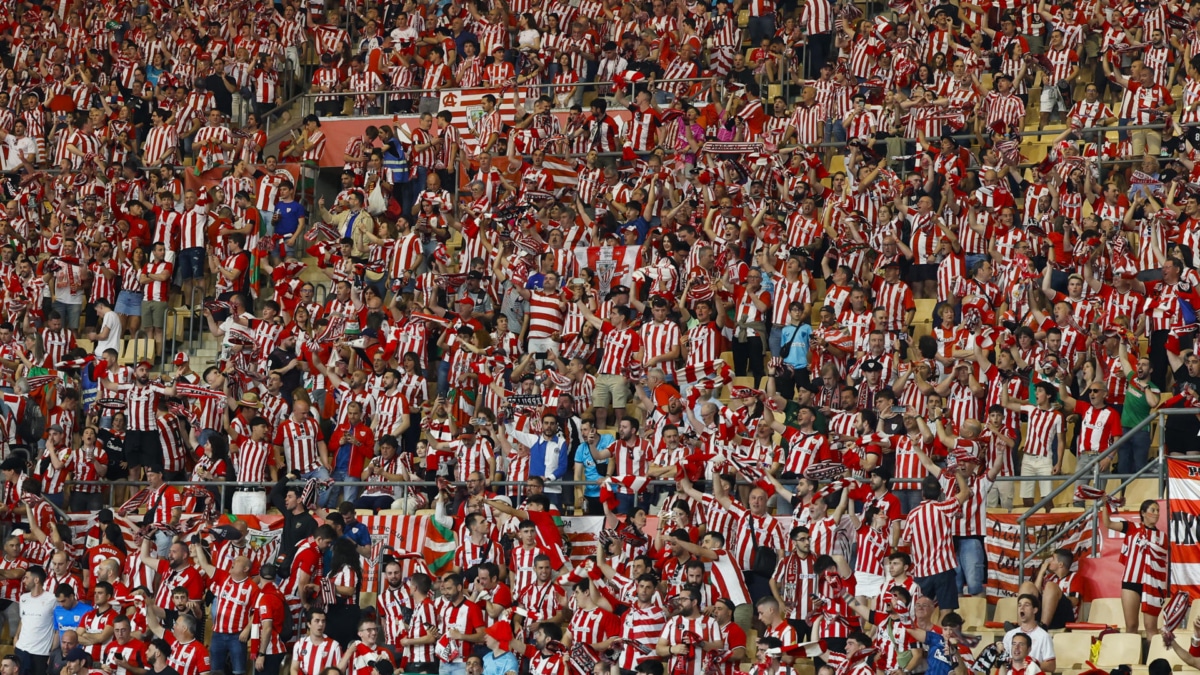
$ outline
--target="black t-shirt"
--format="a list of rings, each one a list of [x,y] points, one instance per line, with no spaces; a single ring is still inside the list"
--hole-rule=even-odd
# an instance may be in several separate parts
[[[291,393],[301,386],[303,373],[298,367],[281,374],[282,386],[281,394],[291,406]],[[276,347],[268,357],[269,369],[276,370],[285,367],[296,358],[294,354]]]
[[[203,78],[203,82],[206,89],[213,94],[215,107],[228,117],[232,115],[232,93],[226,87],[223,75],[213,74]]]
[[[1200,392],[1200,377],[1191,376],[1186,365],[1182,365],[1173,372],[1174,380],[1174,393],[1179,394],[1182,390],[1182,385],[1189,384]],[[1195,430],[1200,431],[1200,420],[1191,415],[1172,415],[1167,417],[1166,424],[1168,428],[1177,429]]]
[[[121,465],[127,461],[123,447],[124,435],[119,435],[108,429],[100,429],[97,433],[97,438],[106,452],[108,458],[106,478],[114,480],[128,477],[128,467]]]

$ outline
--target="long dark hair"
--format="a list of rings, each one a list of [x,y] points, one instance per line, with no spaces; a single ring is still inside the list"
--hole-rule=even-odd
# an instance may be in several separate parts
[[[330,575],[335,574],[345,567],[350,567],[361,580],[362,573],[361,562],[356,545],[350,540],[343,538],[338,538],[333,542],[330,569]]]
[[[125,543],[123,534],[119,525],[114,522],[110,522],[104,528],[103,533],[105,540],[123,554],[128,554],[128,550]]]

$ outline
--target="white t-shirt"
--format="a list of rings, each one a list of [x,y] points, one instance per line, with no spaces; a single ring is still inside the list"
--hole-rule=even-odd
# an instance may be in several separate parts
[[[106,349],[115,349],[119,354],[121,347],[121,336],[122,330],[119,318],[115,311],[109,311],[105,316],[99,329],[98,334],[103,332],[106,328],[109,330],[109,337],[105,339],[96,341],[94,350],[94,354],[101,357]]]
[[[34,597],[28,593],[22,594],[19,601],[20,613],[20,635],[14,647],[33,655],[47,656],[51,652],[54,634],[53,626],[54,610],[57,604],[54,594],[44,591],[39,597]]]
[[[1039,626],[1032,631],[1024,633],[1030,638],[1032,644],[1029,655],[1033,660],[1039,663],[1044,663],[1049,660],[1056,658],[1052,639],[1049,633]],[[1011,654],[1013,636],[1020,632],[1025,632],[1018,626],[1006,633],[1003,641],[1005,652]]]
[[[26,136],[19,139],[14,136],[10,135],[5,139],[5,144],[8,148],[8,152],[4,158],[3,167],[5,171],[14,171],[21,166],[21,156],[27,157],[31,163],[36,163],[37,155],[37,148],[36,141],[32,138]]]

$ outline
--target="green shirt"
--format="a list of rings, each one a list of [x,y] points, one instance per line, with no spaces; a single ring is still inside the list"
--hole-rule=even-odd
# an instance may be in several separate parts
[[[1122,411],[1121,422],[1126,429],[1133,427],[1149,416],[1151,408],[1146,399],[1145,394],[1146,390],[1161,393],[1157,386],[1151,382],[1144,385],[1137,381],[1136,371],[1131,371],[1127,376],[1128,385],[1125,394],[1125,399]]]
[[[801,409],[801,405],[794,401],[788,401],[785,406],[784,413],[784,425],[799,430],[799,425],[796,419],[798,414]],[[828,433],[828,421],[824,415],[814,407],[815,418],[813,426],[814,430],[820,433]]]

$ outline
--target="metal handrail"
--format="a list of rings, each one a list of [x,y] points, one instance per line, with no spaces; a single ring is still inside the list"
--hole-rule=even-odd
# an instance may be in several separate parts
[[[1032,551],[1027,551],[1028,519],[1051,503],[1055,497],[1069,487],[1073,487],[1091,473],[1093,482],[1099,487],[1100,479],[1124,478],[1113,492],[1122,491],[1135,480],[1152,470],[1157,471],[1159,480],[1158,493],[1162,494],[1165,482],[1165,418],[1174,415],[1198,415],[1197,408],[1169,408],[1157,410],[1130,429],[1104,452],[1094,456],[1091,462],[1083,465],[1071,476],[1062,478],[1062,483],[1017,519],[1021,530],[1019,539],[1018,572],[1019,583],[1024,582],[1027,564],[1056,543],[1076,526],[1088,519],[1094,519],[1091,535],[1093,555],[1098,554],[1099,524],[1099,503],[1095,503],[1085,509],[1081,514]],[[1148,462],[1132,475],[1099,474],[1100,463],[1115,452],[1135,433],[1143,429],[1154,419],[1160,422],[1158,430],[1160,435],[1159,456]]]
[[[363,92],[353,91],[307,92],[302,95],[309,98],[324,97],[375,96],[398,94],[405,94],[418,95],[428,93],[439,93],[445,90],[479,90],[492,91],[501,90],[501,94],[498,99],[507,93],[507,88],[478,86],[465,88],[455,87],[409,89],[392,89],[372,90]],[[516,89],[526,89],[550,87],[555,88],[564,88],[570,86],[612,86],[616,83],[609,81],[598,81],[596,82],[580,82],[574,85],[550,84],[526,84],[516,85]],[[659,79],[654,80],[652,84],[675,83],[710,82],[712,77],[702,77],[698,78],[681,78]],[[651,81],[646,81],[642,83],[649,85]]]

